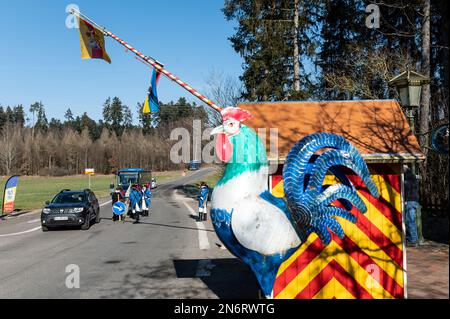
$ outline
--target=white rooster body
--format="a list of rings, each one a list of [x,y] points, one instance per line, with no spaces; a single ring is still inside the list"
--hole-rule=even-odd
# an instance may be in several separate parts
[[[237,108],[228,108],[221,111],[223,124],[213,130],[211,134],[218,134],[216,141],[216,155],[227,164],[224,173],[214,189],[211,200],[212,204],[211,217],[216,233],[228,250],[246,263],[253,271],[266,297],[272,296],[273,285],[280,265],[293,254],[312,232],[316,232],[326,245],[331,241],[331,232],[343,238],[344,233],[339,223],[334,217],[339,216],[355,223],[356,217],[348,211],[354,206],[364,213],[367,209],[351,183],[338,167],[343,166],[352,170],[361,177],[373,195],[378,197],[378,191],[360,154],[353,146],[340,136],[326,133],[317,133],[306,137],[293,146],[285,161],[283,172],[285,199],[276,198],[268,190],[268,165],[265,147],[254,131],[240,122],[252,117],[247,111]],[[336,175],[342,184],[330,186],[322,185],[325,175],[329,171]],[[323,148],[332,148],[318,157],[313,154]],[[331,205],[336,200],[341,200],[345,209]]]

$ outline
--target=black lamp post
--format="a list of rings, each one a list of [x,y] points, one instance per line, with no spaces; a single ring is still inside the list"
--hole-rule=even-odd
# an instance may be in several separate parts
[[[420,107],[422,87],[425,84],[429,83],[429,78],[416,72],[408,70],[398,75],[389,81],[388,85],[395,86],[399,95],[401,103],[406,110],[406,115],[408,119],[411,130],[414,135],[416,134],[415,129],[415,112]],[[420,204],[419,207],[416,211],[416,219],[419,241],[423,241],[421,213]],[[420,181],[420,176],[416,176],[416,164],[414,160],[411,165],[411,171]]]

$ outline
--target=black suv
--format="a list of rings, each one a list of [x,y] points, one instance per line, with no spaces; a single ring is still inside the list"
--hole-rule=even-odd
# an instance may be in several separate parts
[[[100,209],[98,201],[94,193],[90,189],[80,190],[71,190],[65,189],[60,192],[53,198],[51,202],[47,202],[41,213],[41,221],[42,229],[45,233],[50,228],[60,226],[77,226],[81,225],[81,229],[86,230],[90,228],[91,222],[98,223],[100,220]]]

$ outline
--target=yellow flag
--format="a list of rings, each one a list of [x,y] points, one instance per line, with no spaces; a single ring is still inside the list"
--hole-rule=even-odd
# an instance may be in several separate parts
[[[156,87],[160,77],[161,73],[161,72],[155,69],[153,69],[151,84],[148,90],[146,98],[143,106],[142,111],[143,114],[154,113],[158,113],[160,108],[159,109],[159,104],[158,100]]]
[[[78,18],[79,25],[80,39],[81,53],[82,59],[102,59],[111,64],[111,60],[106,51],[105,46],[104,35],[102,31],[96,28],[88,22],[82,19]]]
[[[142,111],[142,113],[146,114],[150,113],[150,108],[148,100],[148,96],[147,96],[144,103]]]

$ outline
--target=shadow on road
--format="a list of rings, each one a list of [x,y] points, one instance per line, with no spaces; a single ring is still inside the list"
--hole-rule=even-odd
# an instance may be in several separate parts
[[[197,198],[199,191],[199,184],[197,183],[195,184],[187,184],[175,187],[176,190],[179,190],[183,192],[186,197],[191,198],[197,200]]]
[[[250,269],[242,262],[235,258],[227,258],[225,259],[204,259],[182,260],[173,260],[176,272],[178,278],[200,278],[211,291],[221,299],[240,299],[244,298],[257,299],[259,290],[256,279]]]
[[[116,277],[109,281],[107,286],[99,289],[101,298],[139,299],[143,298],[158,299],[191,299],[214,298],[258,299],[258,288],[256,280],[250,270],[241,262],[237,259],[230,258],[218,259],[201,259],[183,260],[171,258],[173,259],[161,261],[157,266],[142,265],[134,265],[121,260],[109,260],[104,263],[106,271],[111,268],[123,274]]]

